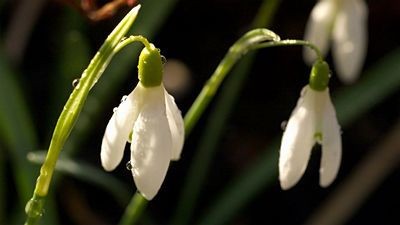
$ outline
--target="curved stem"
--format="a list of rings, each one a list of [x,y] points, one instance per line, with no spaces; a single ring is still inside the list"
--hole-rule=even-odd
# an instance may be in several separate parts
[[[27,216],[25,225],[32,225],[38,222],[42,215],[44,203],[47,195],[54,170],[58,157],[82,109],[87,96],[90,90],[95,84],[101,75],[115,53],[114,49],[119,43],[121,38],[126,34],[136,18],[140,6],[139,6],[132,9],[116,27],[107,38],[106,40],[94,57],[87,68],[83,73],[78,84],[72,92],[63,109],[55,127],[48,151],[45,161],[41,167],[32,198],[28,202],[25,209]]]
[[[258,49],[271,47],[288,46],[304,46],[308,47],[316,53],[318,59],[316,60],[323,60],[323,56],[320,51],[319,48],[310,42],[303,40],[289,39],[285,39],[287,40],[270,41],[272,42],[261,43],[257,45],[252,47],[252,51],[254,49]]]
[[[122,40],[121,41],[115,48],[114,51],[116,53],[120,51],[121,49],[130,44],[137,41],[141,42],[145,47],[149,49],[151,48],[150,45],[149,41],[144,37],[140,35],[136,35],[138,36],[130,36]]]
[[[188,135],[214,96],[220,85],[228,73],[240,58],[244,55],[249,51],[256,48],[255,47],[266,41],[270,41],[275,42],[280,40],[279,36],[267,29],[255,29],[248,32],[244,35],[237,41],[233,44],[214,72],[211,77],[206,83],[198,96],[185,116],[184,120],[185,126],[185,133],[187,137]]]

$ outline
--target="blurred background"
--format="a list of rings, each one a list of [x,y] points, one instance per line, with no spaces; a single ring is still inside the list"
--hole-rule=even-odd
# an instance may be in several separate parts
[[[400,124],[400,34],[398,30],[400,19],[400,2],[396,0],[369,0],[368,47],[366,60],[359,81],[347,87],[337,79],[330,54],[326,57],[332,68],[332,76],[330,88],[342,128],[343,158],[338,177],[330,187],[324,189],[318,186],[320,148],[316,146],[304,176],[296,186],[288,191],[282,191],[279,185],[277,168],[279,144],[285,123],[296,103],[302,88],[307,82],[310,69],[302,60],[302,47],[269,48],[247,54],[232,70],[209,107],[185,142],[181,160],[172,163],[160,192],[149,204],[139,224],[400,224]],[[24,208],[34,189],[34,183],[58,117],[73,87],[72,82],[78,78],[107,36],[129,9],[139,2],[132,0],[1,0],[0,5],[0,225],[20,224],[25,220]],[[283,39],[302,39],[306,22],[316,1],[254,0],[247,1],[231,0],[141,0],[142,8],[129,34],[142,34],[158,47],[167,59],[165,67],[165,87],[174,95],[183,115],[188,110],[204,84],[232,44],[247,31],[261,24],[277,33]],[[50,225],[117,224],[135,191],[131,173],[123,166],[130,159],[128,150],[119,168],[109,174],[102,170],[99,154],[103,132],[115,106],[119,104],[122,96],[128,94],[137,83],[137,61],[139,44],[128,47],[116,56],[92,91],[61,155],[46,204],[42,224]]]

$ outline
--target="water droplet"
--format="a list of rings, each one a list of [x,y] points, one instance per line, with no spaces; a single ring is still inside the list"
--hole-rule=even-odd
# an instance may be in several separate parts
[[[43,216],[44,211],[43,208],[43,200],[39,200],[32,198],[27,203],[25,207],[25,213],[29,216],[27,217],[31,217],[35,218]]]
[[[133,168],[132,163],[131,165],[131,161],[128,161],[126,164],[126,169],[128,170],[132,170]]]
[[[77,87],[77,86],[79,83],[80,79],[78,77],[76,80],[75,78],[72,82],[72,86],[73,88]]]
[[[125,95],[121,98],[121,103],[125,101],[127,101],[125,100],[129,97],[126,95]]]
[[[118,107],[114,107],[113,109],[113,113],[115,113],[118,109]]]
[[[284,120],[286,121],[282,121],[280,125],[281,128],[284,132],[287,126],[288,121]]]
[[[167,62],[167,60],[165,56],[161,55],[161,60],[163,65],[165,65]]]

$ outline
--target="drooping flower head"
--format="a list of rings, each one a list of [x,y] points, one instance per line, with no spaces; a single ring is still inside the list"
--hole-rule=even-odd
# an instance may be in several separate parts
[[[366,55],[367,41],[367,13],[368,9],[364,0],[320,0],[315,6],[312,11],[306,26],[304,39],[313,43],[318,46],[322,53],[326,54],[328,50],[330,41],[333,40],[332,52],[336,69],[340,79],[346,83],[352,83],[357,79],[362,67]],[[316,60],[314,53],[307,48],[304,48],[304,60],[310,64]]]
[[[184,140],[184,133],[183,120],[181,114],[173,98],[165,89],[162,83],[162,70],[163,66],[159,50],[151,44],[143,49],[140,55],[138,68],[139,82],[132,92],[124,98],[112,116],[106,128],[102,143],[101,152],[101,161],[105,170],[110,171],[114,169],[122,160],[126,142],[130,140],[131,158],[129,164],[137,189],[146,199],[151,200],[157,193],[166,175],[169,166],[170,160],[179,160]]]
[[[300,98],[290,117],[282,138],[279,161],[279,176],[281,187],[285,190],[290,188],[298,182],[304,173],[308,163],[313,146],[318,143],[322,146],[322,156],[320,166],[320,186],[325,187],[331,184],[337,175],[341,159],[341,140],[340,127],[337,120],[335,110],[330,98],[328,86],[329,74],[329,67],[325,62],[317,61],[314,65],[311,73],[309,85],[305,86],[302,91]]]

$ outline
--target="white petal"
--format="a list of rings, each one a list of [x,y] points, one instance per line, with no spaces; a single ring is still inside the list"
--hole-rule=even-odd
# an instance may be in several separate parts
[[[103,137],[101,149],[101,161],[102,165],[105,170],[110,171],[114,169],[120,162],[122,158],[126,143],[128,139],[134,123],[138,115],[138,91],[136,87],[127,97],[126,100],[121,103],[112,116],[106,128],[105,133]]]
[[[320,170],[320,186],[325,187],[329,186],[335,178],[338,172],[341,160],[342,149],[341,138],[341,134],[340,127],[338,123],[335,110],[329,96],[325,105],[325,109],[323,123],[323,129],[322,136],[323,134],[322,147],[322,154]]]
[[[131,147],[131,156],[132,172],[136,186],[139,191],[146,199],[151,200],[157,193],[161,186],[167,172],[171,156],[171,150],[172,144],[171,135],[167,118],[166,113],[164,94],[164,89],[160,86],[159,87],[149,88],[143,88],[147,90],[143,96],[144,102],[143,107],[135,123],[133,131]]]
[[[185,137],[184,134],[184,124],[183,119],[181,113],[176,104],[173,97],[165,90],[165,94],[166,110],[168,121],[172,137],[172,153],[171,160],[179,160],[183,146]]]
[[[316,45],[324,56],[327,52],[330,39],[331,31],[334,19],[336,9],[336,5],[334,1],[319,1],[315,6],[311,12],[310,17],[306,25],[305,31],[305,35],[304,39]],[[315,61],[316,57],[315,52],[307,47],[303,47],[303,55],[304,59],[307,63],[311,65]]]
[[[342,2],[341,10],[338,13],[333,32],[333,54],[336,67],[339,77],[343,82],[348,83],[354,82],[358,77],[361,70],[366,55],[367,43],[367,12],[368,10],[366,4],[363,0],[347,0]]]
[[[314,92],[307,85],[303,90],[300,98],[288,122],[282,138],[279,161],[279,176],[281,188],[285,190],[289,189],[297,183],[304,173],[309,160],[311,150],[315,142],[314,140],[315,126],[314,97]]]

